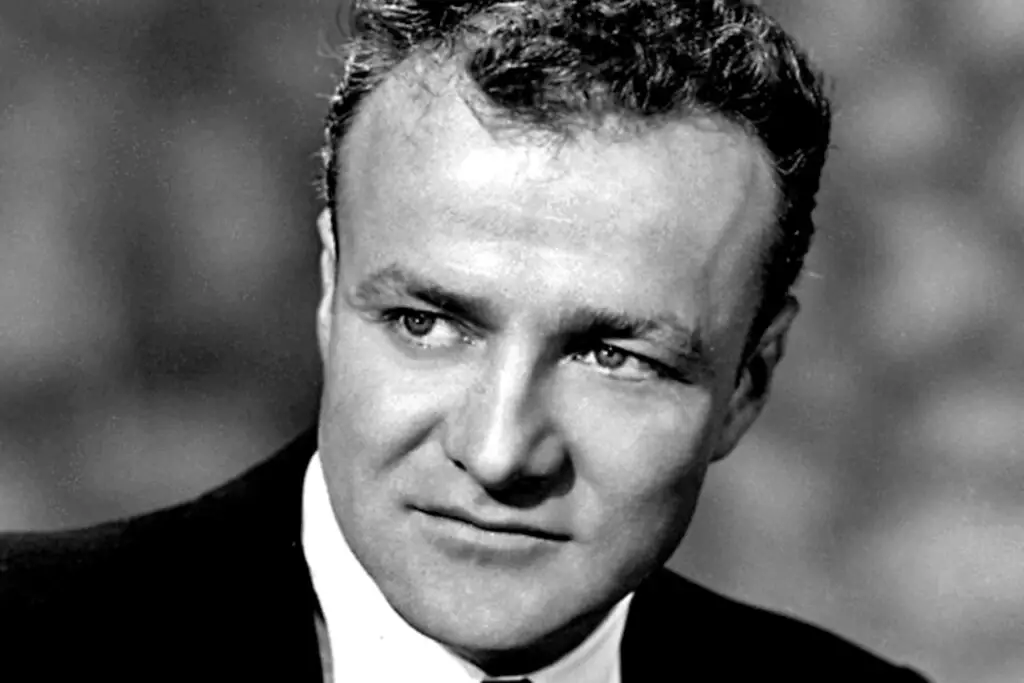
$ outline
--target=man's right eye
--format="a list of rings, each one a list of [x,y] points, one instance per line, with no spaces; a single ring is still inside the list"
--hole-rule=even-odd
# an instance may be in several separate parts
[[[437,322],[437,317],[420,312],[410,312],[400,315],[400,321],[402,326],[411,336],[419,338],[427,336],[434,328]]]
[[[384,312],[382,317],[391,334],[404,344],[427,349],[438,349],[449,348],[467,341],[467,336],[457,323],[442,315],[422,310],[408,309],[396,309]]]

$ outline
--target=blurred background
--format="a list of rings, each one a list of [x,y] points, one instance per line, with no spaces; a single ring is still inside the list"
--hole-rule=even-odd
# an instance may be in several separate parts
[[[672,565],[717,589],[819,622],[890,657],[909,662],[942,682],[1007,683],[1024,681],[1024,126],[1024,2],[1006,0],[764,0],[833,77],[837,110],[835,142],[818,213],[819,232],[799,292],[803,306],[766,415],[734,455],[713,469],[694,525]],[[334,66],[321,47],[338,41],[334,0],[0,0],[0,530],[70,528],[161,506],[205,491],[263,458],[315,418],[319,372],[312,323],[317,293],[314,184],[322,116]]]

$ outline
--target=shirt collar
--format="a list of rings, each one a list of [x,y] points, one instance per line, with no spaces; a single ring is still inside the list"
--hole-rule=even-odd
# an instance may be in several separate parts
[[[477,667],[456,656],[441,645],[415,630],[396,613],[351,551],[334,517],[318,452],[312,458],[304,479],[302,521],[302,544],[314,588],[326,622],[335,680],[414,680],[426,682],[477,683],[487,676]],[[631,592],[617,604],[598,628],[571,652],[549,666],[526,676],[534,683],[621,683],[619,649],[631,598]]]

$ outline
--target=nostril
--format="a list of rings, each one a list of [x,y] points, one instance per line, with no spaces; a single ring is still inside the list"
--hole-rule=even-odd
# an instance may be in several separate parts
[[[559,458],[556,467],[532,474],[527,470],[521,470],[514,476],[501,481],[488,484],[481,482],[481,486],[490,498],[509,507],[522,508],[537,507],[545,501],[567,495],[576,482],[576,472],[572,459],[567,452]]]
[[[484,487],[491,499],[506,506],[516,508],[532,508],[538,506],[550,497],[555,488],[553,481],[545,477],[528,477],[524,476],[516,479],[500,487]]]

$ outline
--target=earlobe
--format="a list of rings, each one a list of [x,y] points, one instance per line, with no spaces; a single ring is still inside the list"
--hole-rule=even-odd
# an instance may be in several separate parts
[[[742,362],[726,413],[713,460],[720,460],[730,453],[741,438],[752,425],[766,404],[770,391],[770,383],[776,367],[784,354],[786,337],[793,321],[799,310],[799,305],[795,298],[788,295],[785,302],[753,350]]]
[[[317,227],[321,245],[320,265],[321,297],[317,310],[317,337],[321,358],[326,361],[330,335],[337,268],[337,246],[335,236],[331,208],[325,208],[317,218]]]

